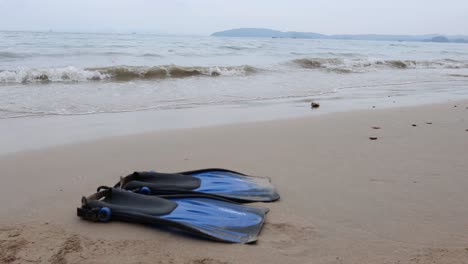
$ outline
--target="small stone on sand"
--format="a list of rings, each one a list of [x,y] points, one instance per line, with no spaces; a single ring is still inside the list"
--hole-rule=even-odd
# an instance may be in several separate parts
[[[312,110],[313,109],[321,107],[320,106],[320,104],[315,102],[312,102],[311,105]]]

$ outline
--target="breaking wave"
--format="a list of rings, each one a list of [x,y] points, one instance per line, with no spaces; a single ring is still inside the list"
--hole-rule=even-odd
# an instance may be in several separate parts
[[[449,59],[424,61],[408,60],[382,60],[360,59],[327,58],[303,58],[290,61],[295,65],[307,69],[321,69],[333,72],[342,73],[352,73],[365,72],[382,68],[401,69],[461,69],[468,68],[468,61],[460,61]]]
[[[238,76],[256,72],[256,68],[249,66],[233,66],[217,67],[187,67],[172,65],[166,66],[144,67],[133,66],[94,68],[88,70],[96,71],[109,77],[116,80],[123,81],[138,79],[153,79],[176,78],[180,78],[196,76]]]
[[[277,71],[286,71],[299,68],[303,69],[322,70],[328,72],[344,74],[355,73],[361,73],[386,69],[404,70],[405,69],[468,69],[468,61],[455,60],[451,59],[421,61],[411,60],[377,60],[358,58],[300,58],[281,64],[276,64],[259,68],[250,65],[234,66],[181,66],[175,65],[145,66],[119,66],[88,68],[80,68],[71,66],[58,68],[20,68],[13,70],[0,70],[0,83],[30,83],[98,81],[103,80],[123,82],[125,81],[142,80],[174,79],[192,77],[244,76],[256,73],[270,70]]]
[[[34,69],[24,69],[0,71],[0,83],[19,83],[42,82],[71,82],[90,81],[109,80],[120,81],[143,80],[175,78],[183,78],[197,76],[208,76],[212,77],[219,76],[240,76],[254,73],[258,70],[251,66],[236,66],[214,67],[187,67],[171,65],[149,67],[143,66],[122,66],[95,68],[86,68],[84,69],[73,67]]]
[[[108,78],[108,76],[97,71],[91,71],[83,69],[72,67],[65,67],[63,68],[56,68],[34,69],[26,69],[10,70],[0,71],[0,83],[17,83],[40,82],[56,82],[73,81],[77,81],[100,80]]]

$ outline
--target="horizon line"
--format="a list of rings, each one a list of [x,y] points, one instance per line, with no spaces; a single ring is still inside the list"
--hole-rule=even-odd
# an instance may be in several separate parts
[[[126,30],[122,31],[102,30],[91,31],[85,30],[56,30],[52,29],[46,30],[24,29],[0,29],[0,32],[18,32],[41,33],[53,33],[76,34],[121,34],[125,35],[138,34],[157,35],[164,36],[210,36],[215,33],[233,30],[244,29],[259,29],[276,31],[286,33],[292,32],[305,33],[311,33],[318,34],[326,36],[332,36],[347,35],[351,36],[364,35],[396,36],[432,36],[436,35],[441,36],[459,36],[468,37],[468,35],[461,33],[454,34],[444,33],[426,33],[412,34],[394,33],[390,34],[386,33],[338,33],[328,34],[311,31],[298,31],[290,30],[286,31],[273,29],[269,28],[255,27],[242,27],[240,28],[234,28],[217,31],[208,34],[194,33],[167,33],[152,31]]]

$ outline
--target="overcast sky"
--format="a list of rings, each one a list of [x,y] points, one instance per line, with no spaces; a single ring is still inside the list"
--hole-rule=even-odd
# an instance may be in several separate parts
[[[42,30],[100,32],[104,31],[119,32],[150,32],[168,34],[186,34],[207,35],[213,32],[228,29],[244,27],[263,27],[287,31],[303,31],[330,34],[353,34],[368,33],[391,34],[422,34],[431,33],[468,35],[468,0],[263,0],[167,0],[163,1],[155,0],[0,0],[0,30]]]

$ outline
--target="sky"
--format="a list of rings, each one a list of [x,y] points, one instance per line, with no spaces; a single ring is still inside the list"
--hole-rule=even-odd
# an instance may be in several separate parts
[[[155,0],[0,0],[0,30],[13,30],[89,32],[143,32],[165,34],[209,35],[214,32],[228,29],[245,27],[268,28],[286,31],[294,31],[315,32],[325,34],[366,34],[370,33],[383,34],[461,34],[468,35],[468,0],[292,0],[167,0],[163,1]]]

